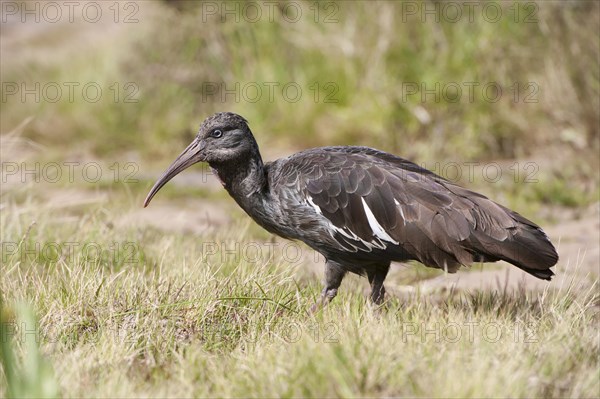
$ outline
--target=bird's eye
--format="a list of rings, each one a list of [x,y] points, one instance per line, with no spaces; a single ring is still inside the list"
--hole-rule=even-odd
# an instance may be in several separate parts
[[[223,133],[222,131],[217,129],[218,130],[214,130],[211,134],[211,136],[215,138],[219,138],[222,137]]]

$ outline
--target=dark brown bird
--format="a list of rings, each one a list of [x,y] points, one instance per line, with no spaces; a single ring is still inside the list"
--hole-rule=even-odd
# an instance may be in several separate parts
[[[549,269],[559,261],[556,251],[546,235],[535,223],[479,194],[461,187],[405,159],[367,147],[340,146],[309,149],[264,165],[257,144],[245,118],[228,112],[214,114],[203,122],[195,139],[171,165],[151,189],[144,203],[146,207],[155,194],[174,176],[197,162],[207,162],[228,192],[247,214],[265,229],[284,238],[302,241],[325,256],[325,285],[320,303],[325,304],[334,298],[345,274],[349,272],[367,276],[372,288],[371,298],[377,305],[383,301],[385,290],[383,284],[392,261],[416,260],[427,266],[446,270],[452,274],[462,265],[503,260],[540,279],[550,280],[554,273]]]

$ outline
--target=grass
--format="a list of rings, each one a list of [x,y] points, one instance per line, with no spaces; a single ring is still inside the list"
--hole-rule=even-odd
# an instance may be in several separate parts
[[[368,305],[366,279],[347,277],[335,302],[314,317],[307,312],[321,292],[321,272],[310,269],[315,257],[303,247],[276,240],[246,218],[220,188],[205,181],[206,169],[174,180],[161,191],[162,214],[140,210],[142,199],[158,174],[189,142],[202,119],[215,111],[232,110],[248,118],[267,159],[316,145],[358,144],[390,151],[428,167],[473,161],[480,163],[474,180],[467,179],[468,167],[463,167],[460,182],[539,222],[565,220],[563,213],[585,209],[600,199],[598,168],[600,75],[598,60],[598,2],[502,2],[503,14],[510,15],[509,7],[536,7],[534,23],[488,22],[477,13],[475,20],[424,22],[417,18],[403,19],[401,2],[340,2],[336,23],[313,23],[310,2],[299,2],[307,19],[288,24],[277,6],[275,21],[220,23],[218,16],[204,21],[200,2],[139,2],[139,24],[20,24],[2,25],[2,82],[27,85],[70,82],[99,84],[104,94],[98,102],[83,101],[77,89],[74,101],[35,101],[15,95],[3,101],[0,113],[3,182],[0,200],[0,397],[353,397],[360,396],[463,397],[599,397],[598,275],[560,285],[555,282],[546,290],[436,291],[400,290],[440,276],[440,272],[411,263],[388,279],[389,300],[381,310]],[[438,101],[407,93],[407,84],[426,85],[498,82],[505,93],[499,102],[476,100]],[[223,87],[266,82],[299,84],[304,93],[298,102],[286,101],[278,91],[271,102],[265,94],[256,102],[221,97]],[[22,168],[77,161],[74,181],[68,180],[68,167],[54,184],[42,175],[23,177]],[[498,182],[479,174],[488,162],[499,162],[504,177]],[[85,181],[82,166],[97,161],[103,174],[99,181]],[[539,88],[535,103],[523,102],[529,82]],[[581,276],[562,258],[556,274]],[[128,81],[135,84],[137,102],[125,102]],[[527,180],[528,162],[535,164],[535,182]],[[215,95],[208,93],[207,83],[223,85]],[[330,11],[332,2],[319,3],[321,16]],[[12,161],[21,168],[16,175],[7,176]],[[514,101],[514,82],[520,83],[519,101]],[[102,14],[113,16],[108,2]],[[476,265],[473,271],[498,267]]]
[[[15,352],[12,358],[3,357],[2,369],[23,378],[37,368],[25,359],[32,355],[51,373],[26,385],[38,396],[44,380],[59,387],[50,396],[76,397],[193,396],[207,397],[388,396],[463,397],[595,397],[600,387],[597,379],[599,348],[597,281],[587,290],[577,289],[577,282],[536,293],[529,290],[392,295],[383,309],[375,309],[366,302],[364,279],[347,278],[336,301],[314,317],[307,312],[321,291],[320,276],[307,271],[304,262],[291,262],[280,244],[273,252],[250,255],[243,245],[263,243],[264,237],[245,222],[218,230],[215,235],[187,234],[131,225],[106,227],[120,219],[127,206],[108,211],[103,204],[86,204],[84,214],[65,223],[70,206],[51,212],[34,197],[18,204],[7,197],[2,220],[3,246],[0,286],[4,300],[2,315],[17,313],[24,302],[37,317],[38,345],[26,340],[32,321],[23,330],[13,317],[3,319],[3,327],[10,327],[10,340],[3,342],[3,354]],[[0,393],[17,398],[18,378],[0,379]],[[410,282],[431,276],[428,272],[407,271],[405,278]],[[210,252],[203,243],[218,243]],[[66,241],[80,244],[65,250]],[[121,194],[112,200],[123,203]],[[92,245],[100,251],[85,249]],[[16,242],[17,248],[5,246]]]
[[[6,378],[7,385],[5,393],[8,398],[58,398],[59,387],[50,364],[41,354],[39,348],[39,332],[37,322],[32,311],[28,306],[21,304],[13,307],[5,306],[0,297],[0,359]],[[17,335],[23,344],[25,355],[22,359],[17,360],[13,351],[13,341]]]

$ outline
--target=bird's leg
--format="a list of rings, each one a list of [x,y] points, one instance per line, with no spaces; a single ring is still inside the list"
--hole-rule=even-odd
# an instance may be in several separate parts
[[[325,265],[325,287],[322,292],[321,297],[310,309],[314,313],[324,306],[328,304],[337,294],[338,289],[346,273],[346,271],[339,265],[328,260]]]
[[[371,293],[370,297],[373,302],[377,305],[381,305],[383,303],[385,295],[385,289],[383,283],[386,277],[389,270],[389,263],[385,268],[377,267],[372,269],[367,272],[368,279],[371,286]]]

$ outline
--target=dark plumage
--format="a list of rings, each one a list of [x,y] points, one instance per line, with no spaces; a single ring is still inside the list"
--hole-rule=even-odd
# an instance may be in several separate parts
[[[549,268],[557,263],[558,257],[555,249],[542,229],[533,222],[477,193],[467,190],[407,160],[371,148],[346,146],[313,148],[264,165],[256,142],[245,119],[233,113],[217,113],[204,121],[196,138],[173,163],[153,187],[144,202],[145,207],[159,189],[178,173],[197,162],[208,162],[225,188],[246,213],[269,232],[290,239],[301,240],[327,258],[325,274],[327,280],[321,302],[326,303],[334,297],[346,271],[368,276],[372,289],[371,298],[375,303],[381,303],[385,292],[383,283],[392,261],[418,260],[427,266],[454,272],[461,266],[479,262],[507,261],[538,278],[550,280],[554,273]]]

